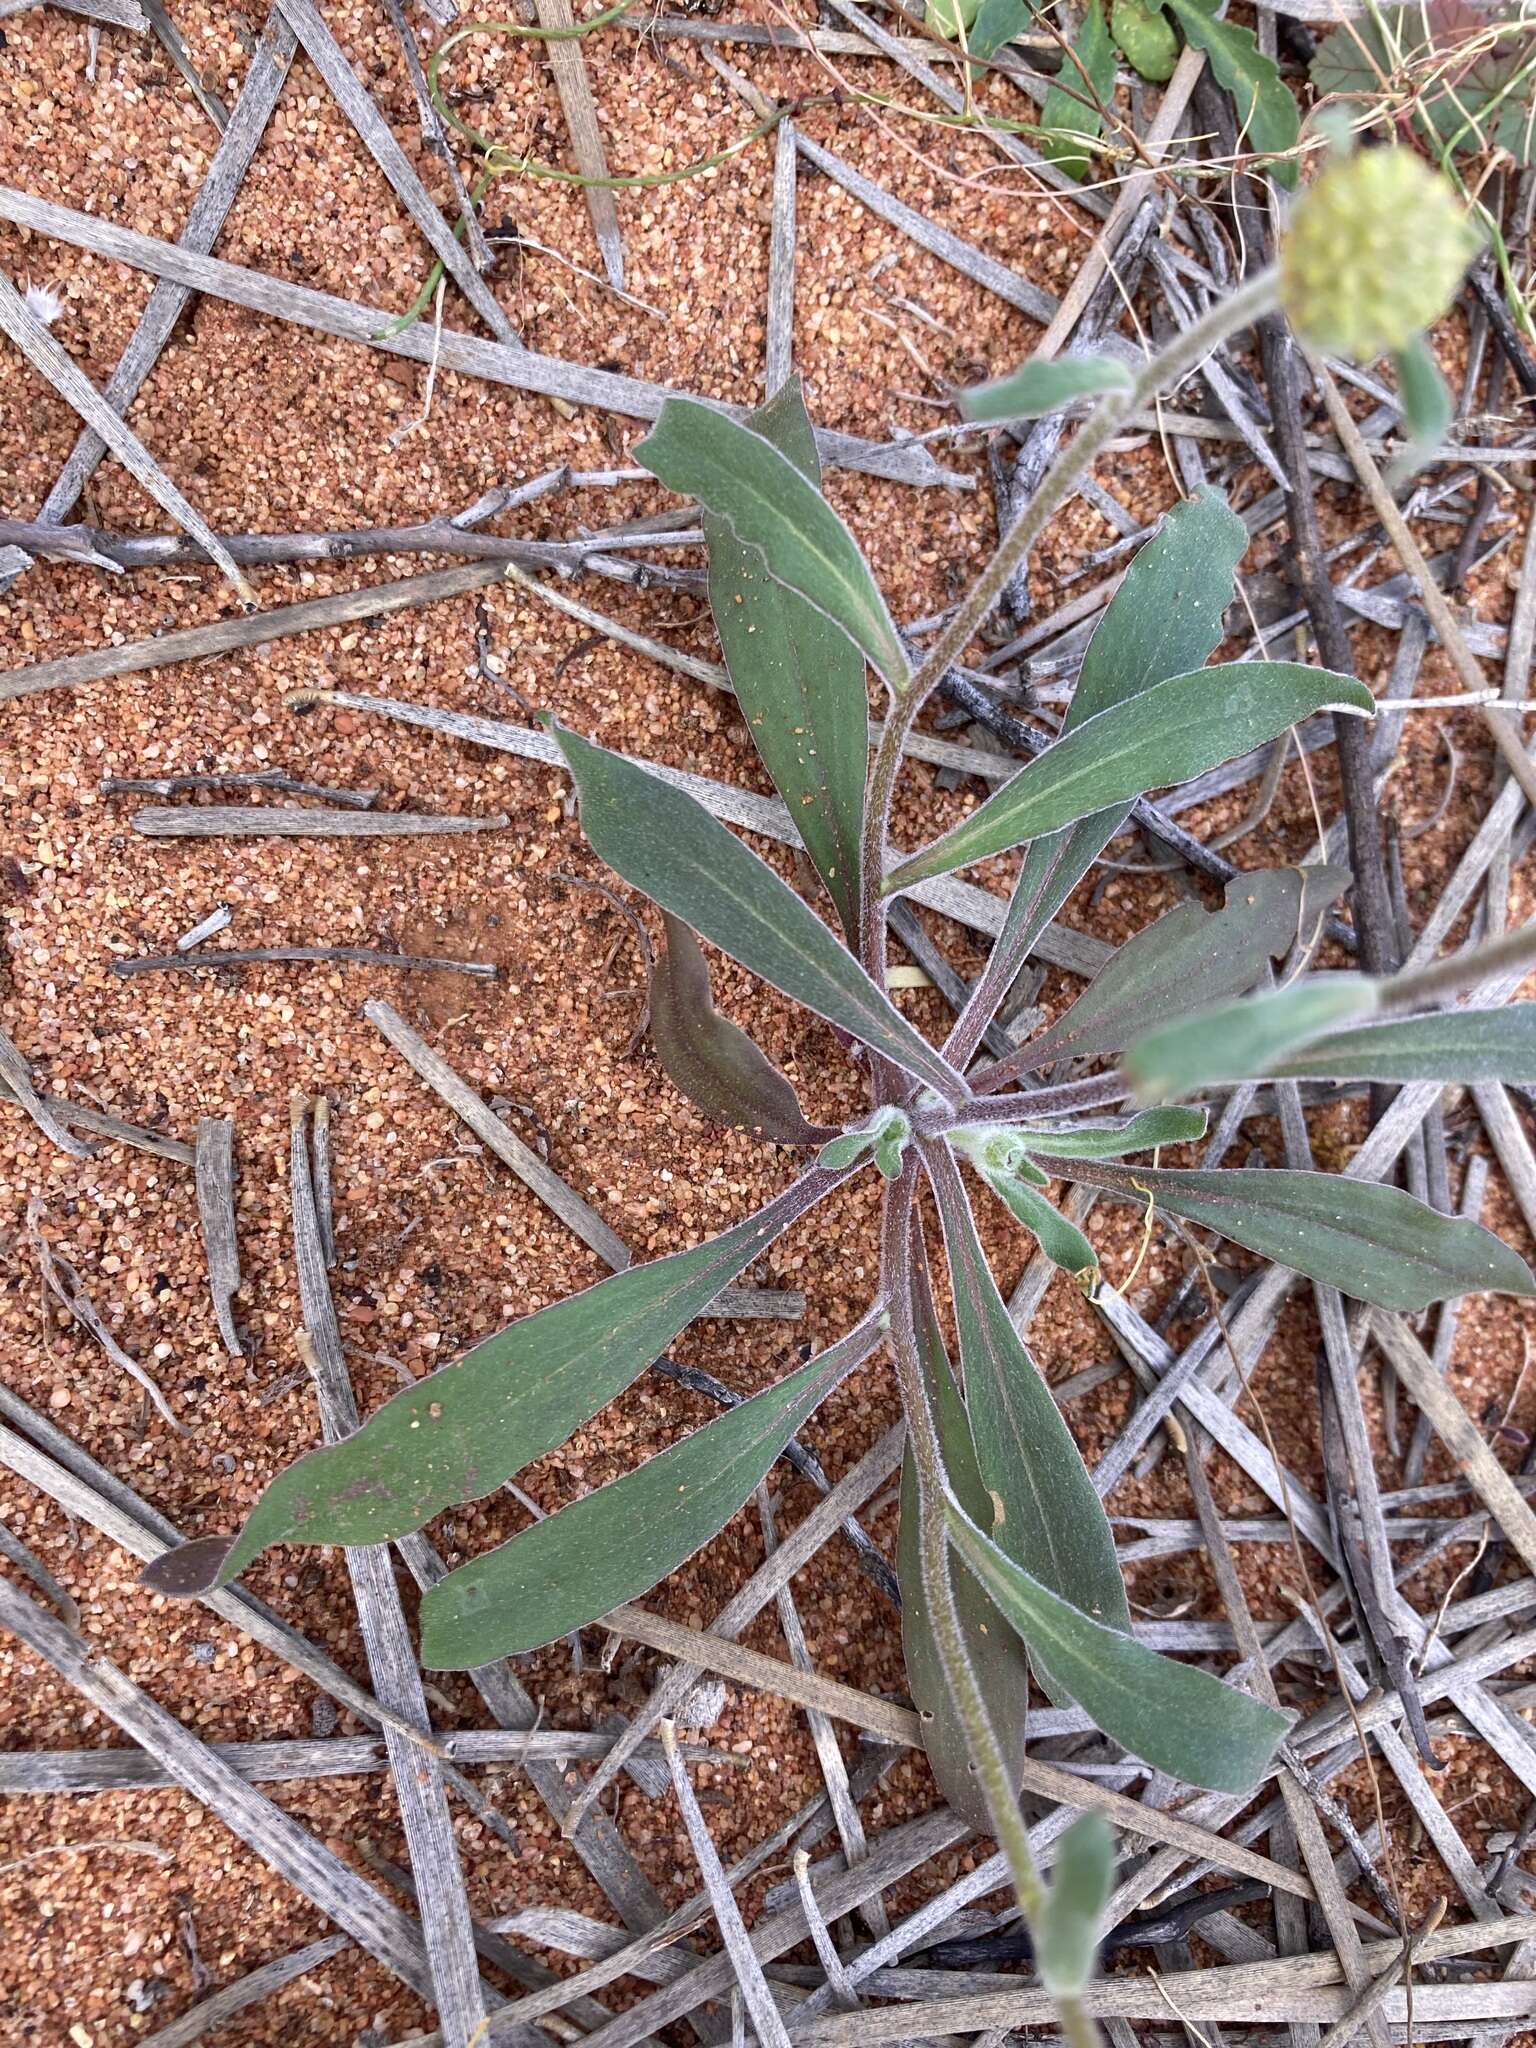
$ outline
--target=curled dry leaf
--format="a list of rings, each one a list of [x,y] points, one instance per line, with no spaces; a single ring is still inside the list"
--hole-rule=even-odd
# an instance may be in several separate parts
[[[835,1128],[811,1124],[804,1116],[793,1086],[744,1030],[715,1010],[706,956],[689,925],[664,910],[666,945],[653,970],[650,991],[652,1040],[665,1073],[688,1099],[716,1122],[748,1130],[765,1139],[788,1145],[819,1144],[836,1135]]]

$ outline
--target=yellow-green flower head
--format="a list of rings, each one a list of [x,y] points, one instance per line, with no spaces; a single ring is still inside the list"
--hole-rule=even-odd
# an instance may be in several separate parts
[[[1449,185],[1409,149],[1389,146],[1335,158],[1297,200],[1280,252],[1282,305],[1293,326],[1304,342],[1322,351],[1364,361],[1400,349],[1446,312],[1481,241]]]

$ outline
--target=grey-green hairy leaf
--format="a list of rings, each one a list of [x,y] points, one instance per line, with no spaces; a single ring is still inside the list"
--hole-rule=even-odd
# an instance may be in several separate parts
[[[1167,679],[1136,697],[1090,717],[1029,764],[967,818],[931,846],[901,862],[886,882],[892,891],[988,857],[1116,803],[1125,803],[1152,789],[1188,780],[1266,741],[1322,709],[1368,717],[1375,708],[1370,693],[1353,678],[1292,662],[1226,663]]]
[[[1070,1275],[1083,1291],[1091,1293],[1098,1276],[1098,1255],[1086,1235],[1021,1175],[996,1172],[981,1167],[982,1176],[1019,1223],[1030,1231],[1049,1260]]]
[[[920,1564],[917,1478],[910,1448],[903,1464],[897,1556],[902,1602],[902,1645],[910,1695],[918,1711],[924,1747],[940,1791],[951,1806],[981,1832],[989,1831],[992,1823],[962,1728],[956,1716],[934,1636]],[[1025,1757],[1031,1682],[1024,1644],[971,1573],[956,1571],[950,1575],[962,1636],[987,1707],[988,1718],[1016,1781]],[[924,1249],[919,1238],[913,1249],[914,1314],[920,1362],[952,1492],[972,1516],[990,1520],[991,1504],[980,1477],[969,1421],[946,1353],[933,1304]]]
[[[908,677],[908,664],[884,602],[852,534],[806,475],[762,434],[695,400],[672,398],[665,403],[651,432],[635,446],[635,457],[673,491],[697,498],[708,512],[726,521],[741,543],[760,551],[770,575],[829,617],[850,637],[893,688],[899,689]]]
[[[1080,997],[1009,1064],[1009,1071],[1044,1066],[1064,1057],[1093,1057],[1118,1051],[1148,1029],[1173,1022],[1252,987],[1270,961],[1307,937],[1348,882],[1347,870],[1324,868],[1263,870],[1239,875],[1226,885],[1223,909],[1212,913],[1193,900],[1179,905],[1120,947]]]
[[[1087,646],[1064,727],[1069,732],[1102,711],[1128,701],[1167,679],[1200,669],[1221,642],[1225,610],[1233,600],[1235,572],[1249,542],[1246,527],[1220,494],[1207,486],[1198,496],[1171,507],[1150,539],[1134,555]]]
[[[1349,1020],[1369,1014],[1377,1005],[1379,984],[1358,974],[1332,973],[1218,1007],[1159,1027],[1138,1039],[1126,1054],[1125,1067],[1145,1099],[1160,1100],[1228,1082],[1263,1077],[1277,1060]]]
[[[1300,136],[1300,112],[1274,61],[1260,50],[1253,31],[1227,19],[1218,19],[1214,11],[1216,0],[1166,0],[1190,44],[1206,52],[1216,78],[1233,96],[1241,144],[1246,150],[1283,160],[1296,149]],[[1295,161],[1276,161],[1269,166],[1269,175],[1287,189],[1295,188],[1297,173]]]
[[[631,884],[771,984],[948,1095],[957,1081],[953,1071],[893,1006],[818,916],[759,857],[686,794],[632,763],[556,726],[552,730],[580,791],[582,827],[595,852]]]
[[[1194,1667],[1174,1662],[1142,1646],[1131,1634],[1101,1624],[1053,1592],[1001,1550],[951,1500],[945,1507],[951,1538],[962,1558],[1036,1655],[1045,1659],[1055,1680],[1115,1742],[1151,1764],[1194,1785],[1235,1792],[1247,1791],[1262,1776],[1291,1720]]]
[[[967,47],[977,58],[988,59],[1022,33],[1033,22],[1033,10],[1024,4],[1024,0],[983,0],[966,37]]]
[[[1060,1130],[1021,1124],[1009,1128],[1028,1153],[1043,1151],[1074,1158],[1113,1158],[1166,1145],[1195,1142],[1205,1135],[1208,1119],[1205,1109],[1173,1107],[1146,1109],[1123,1123],[1102,1125],[1085,1122]]]
[[[1394,355],[1406,445],[1392,463],[1388,479],[1395,485],[1404,482],[1435,454],[1448,435],[1454,418],[1454,400],[1426,335],[1418,335]]]
[[[935,1161],[930,1175],[949,1259],[965,1397],[983,1485],[993,1498],[993,1536],[1003,1549],[1064,1598],[1115,1628],[1129,1628],[1129,1611],[1109,1523],[1069,1428],[1011,1319],[986,1261],[964,1186],[953,1162],[946,1154]]]
[[[557,1640],[649,1590],[719,1532],[750,1495],[810,1413],[874,1347],[879,1335],[867,1323],[775,1386],[743,1402],[617,1480],[604,1485],[453,1571],[425,1594],[422,1604],[422,1661],[430,1670],[468,1669]]]
[[[1036,1967],[1043,1985],[1055,1998],[1078,1996],[1093,1976],[1101,1924],[1114,1882],[1114,1835],[1103,1815],[1085,1811],[1070,1825],[1057,1844],[1049,1889],[1035,1944]]]
[[[416,1529],[446,1506],[483,1497],[521,1468],[554,1449],[629,1384],[732,1279],[839,1181],[835,1176],[813,1171],[748,1219],[699,1247],[630,1268],[508,1326],[384,1405],[355,1434],[298,1459],[269,1485],[236,1538],[203,1539],[167,1554],[143,1573],[143,1584],[186,1598],[233,1579],[270,1544],[289,1542],[360,1545],[383,1542]]]
[[[1424,1016],[1374,1021],[1326,1036],[1268,1067],[1265,1073],[1290,1078],[1403,1082],[1430,1080],[1467,1083],[1491,1080],[1536,1083],[1536,1003],[1527,1002],[1495,1010],[1455,1009]]]
[[[726,664],[753,740],[853,940],[857,933],[860,845],[868,754],[868,715],[862,655],[844,631],[817,608],[767,573],[760,551],[738,540],[727,519],[705,511],[710,601]],[[802,399],[799,377],[794,377],[746,422],[819,489],[820,471],[813,430]]]
[[[1135,384],[1129,366],[1116,357],[1089,355],[1058,358],[1032,358],[1011,374],[958,393],[958,406],[964,418],[980,422],[1035,418],[1067,406],[1079,398],[1132,390]]]
[[[1411,1312],[1474,1290],[1536,1295],[1536,1281],[1518,1254],[1480,1224],[1440,1214],[1403,1190],[1326,1173],[1273,1169],[1198,1170],[1125,1168],[1041,1156],[1041,1163],[1068,1178],[1106,1189],[1205,1225],[1239,1245],[1374,1306]]]
[[[1208,489],[1172,508],[1133,559],[1090,640],[1063,728],[1068,733],[1093,715],[1132,698],[1167,678],[1199,667],[1220,643],[1224,610],[1232,598],[1235,571],[1247,544],[1246,527],[1215,491]],[[1123,803],[1091,814],[1063,831],[1038,838],[1028,846],[997,946],[1004,960],[1021,962],[1130,813]]]
[[[812,1125],[804,1116],[793,1086],[744,1030],[715,1010],[707,961],[693,933],[681,920],[663,911],[667,942],[652,974],[650,988],[650,1030],[657,1056],[671,1081],[708,1116],[726,1126],[744,1128],[768,1140],[789,1145],[817,1144],[833,1134],[827,1127]]]

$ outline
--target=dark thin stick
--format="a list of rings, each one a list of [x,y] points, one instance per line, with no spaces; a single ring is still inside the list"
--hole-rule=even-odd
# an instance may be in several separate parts
[[[515,329],[445,221],[370,94],[361,82],[313,0],[278,0],[290,25],[342,110],[448,274],[495,337],[504,344],[519,345]]]
[[[74,1136],[65,1126],[65,1121],[35,1087],[28,1062],[4,1030],[0,1028],[0,1080],[10,1100],[17,1104],[55,1146],[71,1158],[84,1159],[94,1156],[96,1148]]]
[[[611,284],[621,291],[624,286],[624,247],[619,223],[616,192],[601,182],[609,177],[607,157],[582,40],[566,34],[544,42],[544,52],[564,113],[578,170],[591,181],[583,193],[604,267]],[[558,30],[570,30],[576,22],[570,0],[535,0],[540,25]]]
[[[1503,296],[1491,256],[1485,256],[1474,268],[1469,277],[1470,288],[1484,309],[1491,327],[1517,380],[1528,397],[1536,397],[1536,360],[1531,355],[1514,317]]]
[[[214,2027],[221,2027],[234,2015],[313,1971],[350,1944],[347,1935],[332,1935],[250,1972],[204,2000],[151,2036],[141,2037],[140,2048],[191,2048]]]
[[[183,247],[206,255],[213,248],[281,93],[295,48],[293,34],[274,8],[250,62],[243,88],[178,238]],[[156,283],[101,397],[119,416],[127,410],[160,356],[193,295],[188,287],[164,279]],[[105,453],[107,444],[89,427],[84,427],[44,502],[40,521],[55,526],[67,518]]]
[[[234,1119],[215,1117],[201,1119],[197,1127],[195,1155],[196,1194],[209,1274],[210,1288],[221,1337],[232,1356],[241,1357],[244,1350],[233,1318],[232,1301],[241,1284],[236,1231],[233,1152]]]
[[[1285,323],[1277,317],[1260,322],[1260,338],[1277,444],[1289,482],[1286,495],[1294,573],[1324,665],[1341,674],[1354,675],[1353,653],[1325,564],[1313,486],[1308,472],[1299,393],[1299,351]],[[1352,875],[1351,894],[1360,964],[1369,973],[1385,974],[1400,964],[1375,794],[1372,756],[1375,742],[1367,722],[1336,714],[1333,723],[1348,829]]]
[[[133,828],[142,835],[155,838],[276,837],[299,838],[396,838],[458,835],[506,829],[511,821],[505,812],[478,817],[399,812],[362,812],[352,808],[322,809],[293,806],[170,806],[142,806],[132,817]]]
[[[443,163],[465,231],[465,246],[475,270],[484,276],[495,261],[459,168],[457,158],[444,133],[443,124],[433,101],[414,35],[399,0],[384,0],[385,8],[399,41],[405,66],[417,104],[423,144]]]
[[[356,947],[273,947],[109,960],[109,970],[120,977],[171,969],[191,971],[206,968],[227,968],[251,964],[340,962],[388,966],[405,971],[462,973],[479,979],[494,980],[500,971],[494,963],[469,962]]]
[[[370,808],[382,793],[377,790],[349,790],[302,781],[279,769],[184,775],[153,778],[104,777],[98,785],[104,795],[155,795],[165,797],[220,788],[265,789],[284,794],[324,799],[341,806],[363,810]]]
[[[384,1736],[412,1865],[420,1881],[422,1922],[433,1992],[448,2048],[468,2048],[483,2026],[485,2013],[462,1870],[441,1772],[434,1760],[386,1726]],[[290,1184],[294,1246],[308,1355],[326,1441],[333,1443],[357,1430],[360,1424],[329,1286],[315,1200],[304,1097],[296,1095],[290,1106]],[[351,1547],[345,1553],[375,1692],[382,1703],[426,1733],[430,1727],[421,1679],[386,1544]]]
[[[772,398],[792,374],[796,251],[798,133],[792,120],[785,118],[777,128],[771,219],[765,343],[765,391]]]
[[[115,1668],[6,1581],[0,1579],[0,1623],[47,1661],[79,1693],[166,1767],[173,1777],[278,1873],[419,1994],[431,1997],[431,1977],[418,1923],[385,1900],[295,1820],[243,1780],[213,1752]]]
[[[184,283],[265,314],[416,360],[520,389],[635,418],[654,419],[667,399],[683,394],[654,382],[574,364],[539,352],[481,338],[444,325],[440,333],[423,330],[423,323],[399,333],[386,333],[395,318],[388,311],[305,287],[251,268],[188,252],[162,240],[112,225],[95,215],[55,205],[13,188],[0,185],[0,218]],[[942,468],[925,445],[911,441],[879,443],[823,428],[816,438],[824,462],[913,484],[971,488],[971,479]],[[743,409],[701,399],[737,416]]]

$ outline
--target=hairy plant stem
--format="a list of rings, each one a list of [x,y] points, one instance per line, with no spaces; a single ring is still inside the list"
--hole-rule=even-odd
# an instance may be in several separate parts
[[[1019,1908],[1029,1929],[1039,1930],[1047,1892],[1033,1854],[1014,1785],[965,1645],[951,1578],[950,1544],[945,1513],[947,1488],[942,1448],[924,1380],[913,1316],[912,1248],[918,1163],[912,1149],[907,1153],[900,1176],[886,1186],[882,1219],[882,1276],[890,1307],[889,1341],[905,1411],[916,1479],[919,1564],[928,1617],[941,1668],[989,1810],[997,1842],[1007,1858]],[[1099,2032],[1077,1998],[1058,1997],[1057,2009],[1068,2048],[1097,2048]]]
[[[1133,1085],[1124,1073],[1117,1070],[1054,1086],[1000,1096],[978,1094],[958,1109],[913,1112],[914,1127],[924,1136],[937,1136],[960,1125],[979,1123],[1005,1125],[1050,1116],[1078,1115],[1128,1102],[1134,1093]]]

